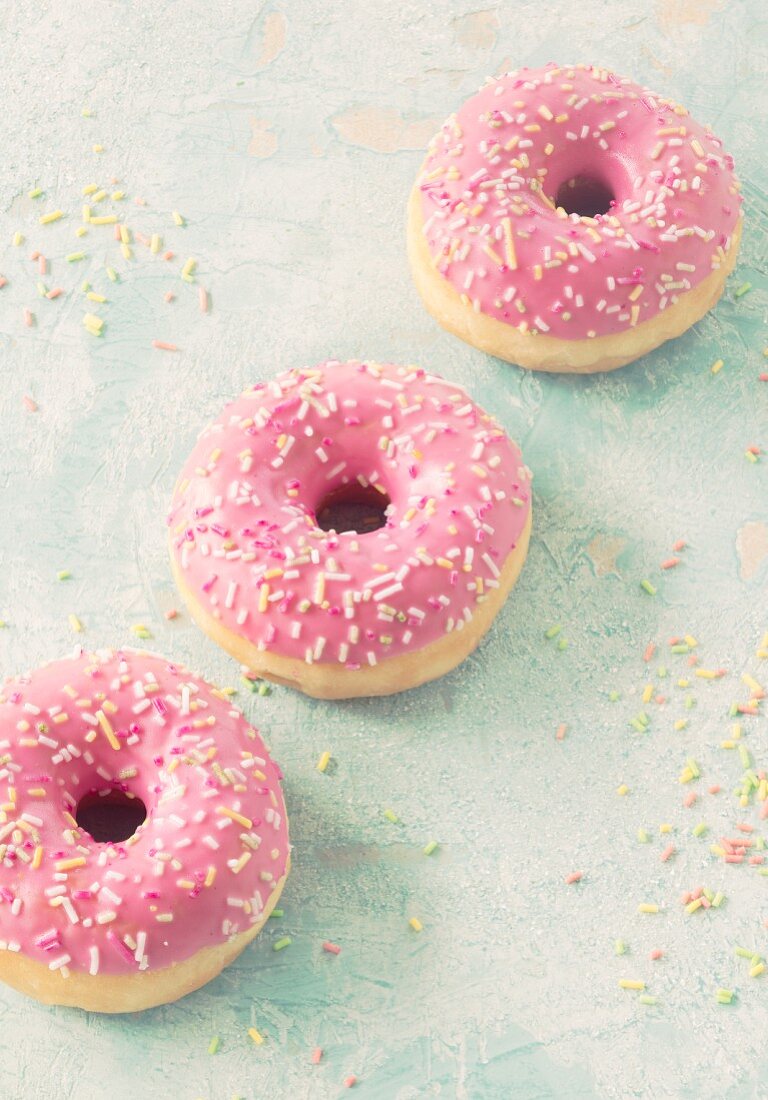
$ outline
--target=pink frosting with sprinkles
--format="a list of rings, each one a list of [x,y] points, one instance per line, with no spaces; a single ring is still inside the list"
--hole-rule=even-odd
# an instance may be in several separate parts
[[[70,971],[119,975],[171,966],[208,946],[220,944],[261,919],[264,905],[286,871],[289,845],[280,774],[258,734],[222,692],[159,656],[133,650],[78,653],[3,683],[0,700],[0,950],[19,951],[67,977]],[[76,824],[75,811],[84,794],[128,790],[146,804],[147,818],[127,841],[99,843]]]
[[[171,507],[172,552],[188,586],[210,614],[258,648],[308,662],[336,662],[352,670],[425,646],[452,631],[461,630],[498,580],[504,561],[521,536],[530,508],[530,472],[523,464],[519,449],[490,416],[477,407],[461,388],[413,366],[331,361],[314,368],[295,369],[246,390],[202,433],[181,474]],[[386,526],[366,533],[323,531],[314,513],[328,493],[355,482],[387,493]]]
[[[589,66],[550,66],[521,70],[493,79],[448,119],[430,145],[417,185],[421,192],[425,237],[436,267],[476,312],[486,314],[526,333],[545,333],[560,339],[579,339],[618,333],[656,316],[722,264],[740,214],[741,200],[731,158],[711,131],[695,122],[683,107],[607,70]],[[614,198],[606,213],[587,218],[555,206],[562,186],[579,177],[594,181]]]

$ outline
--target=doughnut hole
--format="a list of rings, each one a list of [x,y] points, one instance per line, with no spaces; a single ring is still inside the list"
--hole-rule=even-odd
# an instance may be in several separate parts
[[[83,796],[78,803],[74,815],[78,825],[98,843],[113,843],[126,840],[133,835],[147,817],[147,810],[145,804],[139,797],[117,789],[108,789],[99,792],[93,791]]]
[[[325,495],[315,510],[315,521],[322,530],[343,533],[367,534],[384,527],[387,522],[387,510],[391,502],[386,492],[382,493],[371,485],[364,486],[356,481],[336,488]]]
[[[559,186],[555,198],[556,205],[563,208],[567,213],[590,218],[608,213],[616,198],[612,187],[599,178],[586,175],[575,175],[567,179]]]

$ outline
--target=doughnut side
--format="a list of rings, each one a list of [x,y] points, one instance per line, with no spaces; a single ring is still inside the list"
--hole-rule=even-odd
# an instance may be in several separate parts
[[[109,1014],[135,1012],[174,1001],[196,990],[214,978],[239,955],[261,930],[280,897],[290,865],[290,860],[286,873],[279,881],[266,903],[261,919],[245,931],[222,943],[203,948],[192,956],[167,968],[134,972],[125,975],[103,974],[92,976],[84,972],[70,970],[67,978],[22,953],[0,952],[0,980],[20,992],[45,1004],[60,1005]]]
[[[197,601],[185,582],[184,576],[171,549],[171,563],[175,582],[195,622],[206,634],[239,662],[259,677],[297,689],[315,698],[340,699],[392,694],[418,686],[437,678],[452,670],[474,650],[488,630],[517,580],[527,555],[531,526],[531,510],[515,548],[507,555],[500,573],[498,589],[489,591],[486,601],[478,605],[472,618],[461,631],[453,631],[425,647],[379,662],[376,666],[351,670],[337,664],[318,662],[311,665],[267,651],[262,651],[222,625]]]
[[[426,308],[447,331],[487,353],[527,369],[561,373],[588,373],[607,372],[626,365],[685,332],[711,309],[721,296],[727,278],[734,268],[738,252],[743,219],[739,219],[723,263],[689,291],[680,295],[675,303],[654,317],[620,333],[576,340],[563,340],[544,334],[521,333],[517,328],[474,310],[462,302],[459,293],[435,268],[424,235],[420,192],[414,187],[409,200],[407,226],[408,253],[414,281]]]

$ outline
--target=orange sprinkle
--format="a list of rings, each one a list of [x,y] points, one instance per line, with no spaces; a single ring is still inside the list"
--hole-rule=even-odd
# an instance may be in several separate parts
[[[681,559],[678,557],[672,557],[667,559],[661,563],[661,569],[666,570],[672,568],[680,564]]]
[[[54,288],[46,294],[47,299],[52,300],[57,298],[63,294],[64,292],[62,288]]]
[[[36,402],[29,396],[25,395],[22,400],[25,407],[29,412],[34,412],[38,411],[38,406]]]
[[[318,1047],[312,1051],[311,1059],[311,1063],[315,1065],[319,1064],[322,1058],[323,1054],[322,1048]]]
[[[558,741],[562,741],[564,739],[567,728],[567,726],[565,723],[561,723],[558,727],[555,736]]]
[[[165,612],[165,618],[168,620],[173,620],[178,616],[179,612],[175,608],[171,608]]]
[[[682,539],[675,542],[672,547],[673,551],[678,552],[686,548],[687,544],[684,539],[683,541]]]
[[[175,352],[179,350],[177,346],[168,342],[155,339],[152,342],[152,346],[157,349]]]
[[[644,662],[649,662],[653,657],[656,651],[656,646],[654,642],[649,642],[644,652],[643,657]]]
[[[168,291],[164,296],[164,300],[169,303],[175,301],[176,295],[172,291]]]
[[[582,871],[574,871],[567,875],[564,880],[565,884],[573,884],[577,883],[581,880],[582,876]]]

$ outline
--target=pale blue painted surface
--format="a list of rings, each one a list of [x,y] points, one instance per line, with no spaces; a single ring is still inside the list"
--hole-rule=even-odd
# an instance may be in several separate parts
[[[759,554],[768,518],[768,462],[747,463],[746,445],[768,446],[768,386],[757,381],[766,340],[764,158],[766,28],[760,0],[587,0],[573,4],[503,3],[478,15],[470,3],[223,3],[37,5],[21,0],[3,14],[3,131],[0,324],[3,363],[0,557],[3,670],[21,671],[70,648],[69,611],[81,615],[88,644],[127,643],[132,622],[149,623],[155,647],[221,682],[236,682],[236,668],[187,622],[162,619],[174,599],[165,554],[163,517],[175,475],[198,430],[244,383],[332,355],[417,361],[463,383],[518,438],[535,473],[535,532],[528,563],[517,589],[481,650],[445,680],[394,700],[318,704],[286,691],[240,699],[283,763],[295,851],[282,919],[218,980],[181,1003],[129,1019],[47,1009],[0,991],[0,1085],[4,1096],[72,1098],[198,1097],[541,1098],[758,1096],[767,1072],[765,979],[749,979],[733,944],[767,949],[768,883],[751,868],[722,866],[688,830],[705,819],[715,835],[757,815],[730,795],[741,768],[719,745],[729,726],[724,715],[768,621],[768,553]],[[612,377],[580,380],[530,376],[454,342],[422,311],[407,274],[401,221],[425,134],[495,70],[554,59],[600,61],[679,98],[726,140],[746,185],[747,219],[741,260],[723,302],[684,338]],[[125,217],[139,232],[161,231],[179,259],[196,256],[214,308],[203,318],[194,294],[143,249],[114,288],[99,269],[117,247],[94,232],[80,245],[94,257],[76,271],[66,268],[83,184],[114,176],[149,205]],[[640,658],[647,642],[689,630],[701,639],[704,664],[732,670],[727,681],[698,684],[688,731],[671,730],[683,710],[673,678],[663,688],[673,698],[642,738],[627,727],[649,672]],[[35,297],[32,246],[54,258],[48,286],[74,287],[85,277],[110,296],[103,341],[84,333],[78,295],[51,303]],[[377,152],[350,141],[350,111],[371,108],[403,118],[398,150]],[[689,753],[726,792],[685,811],[677,777]],[[676,897],[699,883],[727,893],[724,909],[684,918]],[[619,977],[644,977],[660,1005],[648,1009],[616,987]],[[684,566],[663,576],[657,568],[679,536],[690,540]],[[676,860],[659,863],[661,821],[675,825]],[[765,718],[748,725],[756,765],[765,764]],[[37,207],[72,212],[59,226],[36,228]],[[541,633],[559,620],[571,645],[561,653]],[[323,777],[313,767],[322,749],[332,750],[337,769]],[[153,337],[178,342],[177,357],[148,349]],[[734,1006],[714,1004],[717,984],[738,990]],[[266,65],[265,36],[279,46],[280,16],[285,47]],[[638,918],[639,901],[663,903],[662,915]],[[245,1032],[254,1023],[269,1037],[257,1050]],[[284,931],[294,944],[276,955],[270,943]],[[343,945],[338,959],[320,951],[325,937]],[[654,600],[638,588],[645,575],[660,585]],[[632,954],[615,959],[613,938],[628,940]],[[47,197],[32,205],[25,192],[38,181]],[[731,291],[746,279],[756,288],[737,302]],[[32,331],[20,323],[25,305],[38,315]],[[586,875],[577,888],[561,881],[574,868]],[[321,1067],[308,1064],[314,1045],[327,1051]],[[21,250],[8,243],[17,228],[30,238]],[[434,836],[442,849],[429,859],[420,850]],[[188,227],[174,229],[169,210],[183,211]],[[634,840],[640,824],[654,837],[644,848]],[[180,301],[168,307],[161,296],[173,283]],[[21,406],[24,393],[40,402],[36,415]],[[354,1095],[341,1086],[350,1072],[360,1080]],[[205,1053],[211,1035],[222,1037],[219,1054]],[[384,821],[383,807],[393,807],[404,824]],[[411,914],[423,919],[421,936],[406,926]]]

